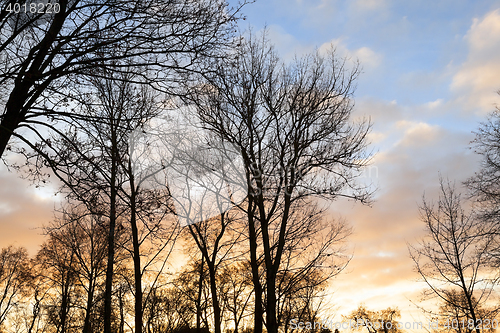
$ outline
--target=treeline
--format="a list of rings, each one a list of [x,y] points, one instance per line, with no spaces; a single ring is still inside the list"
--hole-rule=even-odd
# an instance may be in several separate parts
[[[7,332],[98,332],[103,330],[107,248],[107,226],[93,216],[73,216],[48,230],[47,240],[36,255],[30,259],[25,249],[12,247],[2,249],[0,256],[2,267],[0,284],[2,296],[0,303],[2,329]],[[211,291],[211,277],[208,266],[199,252],[192,249],[195,245],[186,230],[179,235],[179,246],[183,248],[185,253],[182,267],[172,272],[172,267],[164,267],[168,253],[162,253],[154,265],[142,267],[142,318],[145,332],[206,332],[214,330],[214,296]],[[255,299],[249,263],[244,257],[229,257],[229,252],[218,260],[215,278],[220,319],[221,331],[244,332],[252,331]],[[120,225],[114,265],[111,323],[112,330],[118,332],[133,331],[136,314],[134,306],[137,295],[135,290],[134,268],[130,252],[132,245],[124,227]],[[293,318],[314,319],[319,308],[326,277],[320,270],[315,270],[308,278],[294,282],[290,281],[292,274],[281,273],[278,278],[279,288],[279,316],[283,322]]]

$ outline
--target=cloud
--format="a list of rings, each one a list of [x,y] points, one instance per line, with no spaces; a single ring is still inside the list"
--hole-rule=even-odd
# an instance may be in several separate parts
[[[387,6],[387,1],[385,0],[358,0],[354,1],[354,7],[358,10],[365,11],[369,11],[385,9]]]
[[[474,111],[477,113],[487,113],[493,110],[494,106],[500,101],[500,97],[496,93],[500,88],[500,59],[498,56],[500,53],[500,10],[496,10],[487,14],[481,19],[474,19],[472,26],[467,33],[464,38],[468,45],[469,51],[466,61],[461,65],[458,71],[454,76],[451,85],[451,90],[459,96],[457,102],[463,105],[467,111]]]
[[[344,38],[338,38],[330,40],[332,41],[322,44],[319,48],[319,53],[326,54],[329,50],[333,48],[340,57],[344,57],[349,58],[356,62],[358,59],[364,72],[369,72],[377,68],[381,63],[383,59],[383,56],[368,47],[362,47],[355,49],[349,49],[346,44]]]
[[[287,32],[284,28],[279,25],[271,25],[267,27],[267,31],[269,39],[273,43],[281,57],[286,61],[291,61],[295,56],[299,56],[304,55],[313,51],[314,49],[314,45],[307,44],[303,44],[294,36]]]
[[[34,255],[45,238],[42,234],[41,226],[48,223],[53,217],[53,212],[56,198],[48,196],[50,190],[44,189],[36,189],[14,172],[8,172],[4,167],[0,167],[0,194],[0,230],[2,230],[0,237],[0,247],[4,247],[12,244],[16,246],[24,246],[29,250],[30,254]]]
[[[335,38],[328,42],[321,45],[318,49],[320,54],[325,55],[333,49],[339,58],[348,58],[354,62],[359,60],[363,72],[371,72],[381,65],[383,58],[382,54],[376,52],[370,48],[365,46],[354,49],[349,49],[345,42],[346,38]],[[267,33],[270,40],[275,46],[281,57],[286,61],[291,61],[296,56],[300,57],[315,51],[316,46],[309,43],[304,44],[293,35],[287,32],[284,28],[279,25],[271,25],[267,27]]]
[[[399,143],[402,147],[421,146],[430,145],[435,141],[440,131],[439,126],[433,126],[423,122],[413,123],[406,121],[399,121],[396,125],[401,128],[405,128],[405,132],[403,137]]]
[[[334,302],[340,306],[339,311],[344,314],[353,310],[362,302],[370,309],[380,309],[398,305],[406,317],[400,319],[411,321],[420,314],[410,301],[418,302],[420,293],[425,285],[417,282],[419,277],[408,254],[407,242],[413,244],[425,235],[425,228],[418,216],[418,206],[424,194],[429,201],[437,198],[439,187],[439,173],[453,181],[460,187],[460,182],[473,174],[478,164],[478,157],[467,147],[473,135],[466,131],[451,130],[422,119],[413,119],[420,109],[438,107],[442,101],[436,100],[427,105],[420,105],[406,110],[395,102],[388,102],[365,99],[359,105],[368,115],[372,109],[376,128],[389,137],[384,141],[388,143],[374,158],[373,164],[377,169],[377,173],[373,175],[379,185],[374,204],[370,207],[359,205],[347,205],[345,201],[334,202],[331,210],[340,215],[354,227],[354,233],[350,240],[354,249],[354,256],[345,273],[332,282],[332,289],[336,291]],[[383,114],[384,107],[388,110],[390,116]]]

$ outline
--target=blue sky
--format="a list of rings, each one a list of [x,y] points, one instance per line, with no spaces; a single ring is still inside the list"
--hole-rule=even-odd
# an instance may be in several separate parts
[[[240,25],[241,29],[260,31],[267,25],[270,38],[283,58],[287,60],[333,43],[339,55],[359,59],[363,68],[355,95],[354,117],[369,116],[372,121],[371,148],[375,152],[370,179],[377,187],[376,200],[371,208],[345,201],[334,202],[331,208],[332,215],[345,218],[354,228],[355,232],[351,239],[351,246],[354,256],[345,273],[332,282],[331,306],[337,307],[336,315],[348,313],[362,303],[375,310],[397,305],[402,313],[402,319],[408,321],[420,318],[420,313],[411,301],[417,302],[424,284],[419,283],[408,254],[406,242],[415,243],[426,233],[418,217],[418,206],[424,194],[431,200],[436,198],[439,174],[456,182],[458,187],[479,168],[479,159],[470,148],[473,132],[500,100],[496,92],[500,89],[500,1],[451,1],[447,0],[427,1],[357,0],[347,1],[259,0],[243,9],[248,19]]]
[[[335,1],[259,1],[244,8],[247,19],[241,26],[251,25],[256,31],[267,25],[278,48],[284,57],[289,58],[295,53],[301,53],[331,42],[354,53],[361,49],[373,52],[360,59],[366,72],[358,87],[358,96],[372,96],[386,100],[397,100],[411,105],[424,103],[448,96],[454,68],[465,62],[469,51],[466,37],[475,19],[480,19],[497,8],[500,2],[496,1],[404,1],[376,0]]]

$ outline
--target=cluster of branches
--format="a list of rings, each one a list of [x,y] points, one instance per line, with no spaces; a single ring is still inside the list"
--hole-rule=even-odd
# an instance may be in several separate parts
[[[498,285],[500,281],[499,258],[500,231],[499,214],[499,189],[498,176],[500,172],[500,114],[498,110],[491,114],[486,122],[481,124],[472,143],[476,152],[482,156],[481,169],[463,183],[468,191],[468,201],[463,199],[455,187],[448,181],[440,180],[440,197],[435,205],[424,199],[421,208],[421,220],[426,224],[427,236],[418,246],[410,246],[410,254],[415,263],[416,270],[430,288],[423,294],[425,300],[437,297],[441,303],[437,311],[425,310],[432,318],[440,323],[440,327],[446,331],[465,332],[481,332],[491,330],[492,324],[500,310],[498,295]]]
[[[248,251],[254,289],[254,332],[261,333],[264,326],[268,332],[276,333],[289,317],[285,314],[290,303],[280,297],[281,293],[296,287],[299,281],[312,277],[316,269],[321,268],[326,279],[340,272],[349,259],[344,253],[344,262],[339,265],[338,258],[343,256],[341,249],[337,249],[332,245],[341,243],[350,232],[342,222],[325,222],[325,209],[316,203],[318,198],[330,200],[343,196],[366,203],[370,200],[370,191],[355,182],[362,169],[369,162],[369,155],[366,151],[366,137],[370,129],[369,121],[353,123],[350,118],[353,106],[352,95],[358,71],[358,67],[349,68],[345,59],[339,59],[332,51],[325,55],[314,53],[289,64],[283,64],[263,34],[261,38],[252,36],[232,54],[230,63],[213,61],[214,71],[206,76],[207,84],[190,87],[192,93],[184,98],[193,108],[193,114],[199,118],[201,128],[213,134],[209,143],[218,141],[230,144],[238,151],[241,170],[239,182],[245,193],[243,201],[233,203],[242,215],[247,227]],[[306,248],[314,248],[312,258],[305,253]]]
[[[133,73],[138,81],[175,94],[180,74],[186,80],[186,73],[203,71],[204,59],[221,57],[227,47],[233,43],[234,26],[239,17],[238,13],[244,2],[230,10],[224,1],[216,0],[185,1],[173,0],[112,0],[57,0],[58,10],[29,12],[9,10],[13,5],[30,5],[29,1],[1,0],[0,8],[0,157],[9,147],[13,137],[30,144],[34,140],[29,133],[47,126],[53,129],[48,121],[78,117],[68,106],[68,101],[81,100],[81,88],[85,77],[107,77],[109,73]]]

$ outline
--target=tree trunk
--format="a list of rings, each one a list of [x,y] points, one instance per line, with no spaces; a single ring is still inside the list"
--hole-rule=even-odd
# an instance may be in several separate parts
[[[93,299],[94,288],[93,277],[91,277],[91,280],[89,284],[89,289],[87,293],[87,298],[86,311],[85,315],[83,333],[92,333],[91,324],[91,315]]]
[[[112,299],[112,284],[114,267],[115,241],[116,209],[116,204],[117,192],[116,185],[118,156],[116,139],[117,141],[116,129],[114,128],[113,119],[111,119],[111,132],[112,140],[111,155],[112,159],[110,185],[110,209],[108,243],[108,253],[105,285],[104,306],[104,333],[111,333]]]
[[[257,237],[254,218],[253,200],[250,195],[249,199],[248,210],[249,236],[250,256],[250,261],[252,273],[252,280],[254,287],[254,292],[255,298],[254,303],[254,333],[262,333],[263,329],[263,317],[262,294],[262,286],[260,282],[259,267],[257,259]]]
[[[214,263],[213,261],[208,261],[207,259],[207,264],[209,268],[210,283],[210,287],[212,296],[212,301],[214,320],[214,329],[215,333],[221,333],[221,311],[218,299],[217,286],[215,270]]]
[[[196,327],[197,333],[201,333],[201,318],[202,314],[201,303],[202,293],[203,283],[204,277],[203,279],[204,267],[204,260],[205,258],[202,254],[202,259],[200,267],[200,274],[198,286],[198,292],[196,306]]]
[[[133,246],[134,277],[135,279],[135,333],[142,333],[143,327],[143,314],[142,303],[143,299],[142,286],[141,282],[142,278],[140,254],[138,230],[137,225],[136,199],[137,193],[135,186],[134,177],[132,173],[131,161],[129,160],[130,181],[131,193],[130,201],[131,214],[130,218],[132,234]]]

